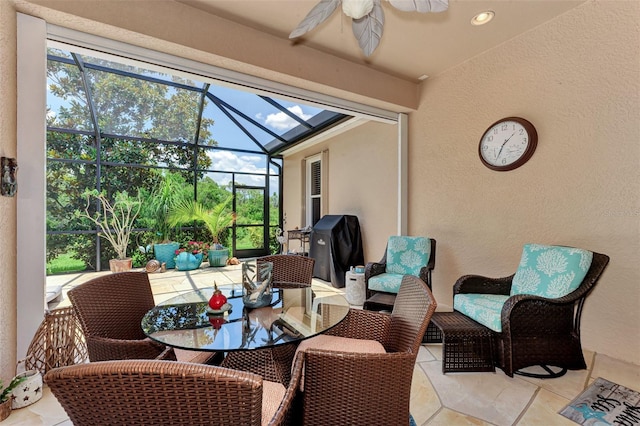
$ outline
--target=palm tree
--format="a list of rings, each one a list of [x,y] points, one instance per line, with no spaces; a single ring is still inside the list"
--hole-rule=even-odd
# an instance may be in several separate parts
[[[199,221],[203,222],[206,228],[211,235],[214,248],[219,249],[224,247],[219,243],[223,232],[235,222],[236,214],[227,208],[233,199],[233,195],[229,195],[226,199],[212,208],[208,209],[199,201],[190,199],[177,202],[170,210],[167,219],[168,223],[172,226],[191,221]]]

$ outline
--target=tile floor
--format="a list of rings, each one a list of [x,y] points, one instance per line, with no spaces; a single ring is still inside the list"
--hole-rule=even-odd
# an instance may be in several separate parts
[[[498,425],[568,425],[576,425],[557,413],[597,377],[602,377],[635,390],[640,390],[640,366],[623,362],[594,352],[584,351],[588,366],[587,370],[569,372],[561,378],[546,380],[535,379],[518,376],[511,379],[498,369],[495,373],[450,373],[443,375],[441,371],[442,350],[440,344],[425,344],[421,349],[417,360],[412,384],[411,411],[417,425]],[[208,266],[195,271],[183,272],[171,271],[149,275],[157,302],[168,299],[177,293],[201,287],[212,286],[214,280],[219,284],[238,282],[240,278],[240,267],[230,266],[222,268],[208,268]],[[45,385],[42,399],[31,406],[15,410],[1,425],[51,425],[72,426],[61,407]],[[72,274],[50,278],[48,285],[62,285],[62,296],[48,305],[51,309],[68,305],[67,290],[96,275],[94,274]],[[314,287],[317,292],[330,294],[341,291],[320,280],[314,280]]]

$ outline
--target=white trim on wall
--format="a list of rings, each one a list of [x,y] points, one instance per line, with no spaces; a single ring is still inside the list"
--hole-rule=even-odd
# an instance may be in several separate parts
[[[398,235],[408,235],[408,169],[409,165],[408,158],[408,115],[401,113],[398,116],[398,190],[397,209],[398,213],[397,220],[397,229]]]
[[[45,308],[46,270],[46,164],[45,160],[46,118],[46,23],[41,19],[18,13],[17,18],[17,158],[18,162],[17,223],[17,359],[24,359],[30,343],[42,319]]]

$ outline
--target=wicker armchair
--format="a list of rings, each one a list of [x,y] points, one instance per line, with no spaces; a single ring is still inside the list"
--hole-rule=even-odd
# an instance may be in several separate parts
[[[287,389],[280,384],[263,381],[258,375],[208,365],[158,360],[120,360],[98,362],[53,369],[45,375],[44,380],[76,426],[92,425],[186,425],[282,425],[287,423],[295,388]]]
[[[145,336],[140,325],[142,318],[155,304],[148,277],[145,272],[125,272],[110,274],[95,278],[70,290],[68,294],[85,336],[90,362],[123,359],[161,359],[176,360],[175,353],[172,349],[153,341]]]
[[[386,310],[390,311],[393,307],[397,292],[403,275],[410,274],[419,276],[427,285],[431,290],[432,286],[432,272],[435,266],[436,239],[421,237],[391,236],[382,258],[379,262],[371,262],[366,265],[364,275],[366,291],[366,299],[364,303],[364,309],[377,311],[382,310]],[[404,244],[415,245],[414,251],[427,258],[425,263],[419,267],[419,273],[412,273],[408,270],[406,265],[398,264],[395,271],[389,264],[388,256],[396,241],[400,241]],[[371,279],[374,278],[382,283],[370,283]]]
[[[558,377],[566,373],[567,369],[575,370],[586,368],[580,340],[580,320],[585,298],[593,288],[609,262],[608,256],[594,252],[589,269],[577,289],[562,297],[550,298],[526,294],[511,295],[514,275],[501,278],[489,278],[476,275],[469,275],[459,278],[454,286],[454,307],[456,295],[466,294],[489,295],[501,295],[506,298],[500,314],[501,332],[494,331],[494,342],[497,353],[496,364],[508,375],[512,377],[514,373],[532,377],[547,378]],[[525,372],[520,370],[532,366],[541,366],[546,373]],[[550,366],[557,367],[554,371]]]
[[[266,380],[278,382],[288,385],[291,378],[291,366],[296,348],[296,344],[287,344],[271,348],[248,351],[230,352],[220,364],[224,367],[245,371],[260,375]],[[258,258],[255,262],[273,262],[272,279],[273,287],[277,288],[293,285],[302,285],[311,286],[315,259],[297,255],[272,255]]]
[[[436,302],[426,284],[418,277],[406,275],[403,280],[391,315],[379,312],[351,309],[345,320],[332,329],[325,335],[316,336],[301,343],[294,363],[294,375],[299,371],[304,388],[301,394],[298,412],[300,416],[299,423],[306,425],[340,425],[353,424],[408,425],[411,385],[417,354],[424,334],[431,317],[436,308]],[[382,344],[386,353],[364,353],[359,350],[365,346],[364,341],[372,341]]]

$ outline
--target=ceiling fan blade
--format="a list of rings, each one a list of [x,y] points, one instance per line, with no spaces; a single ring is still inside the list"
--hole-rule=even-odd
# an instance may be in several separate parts
[[[371,55],[377,47],[383,34],[384,18],[384,13],[379,1],[375,1],[373,9],[368,15],[360,19],[352,21],[352,29],[355,37],[358,41],[359,45],[366,57]]]
[[[440,12],[444,11],[448,9],[448,0],[389,0],[390,4],[394,7],[400,10],[409,12],[416,11],[421,13],[436,12]]]
[[[315,6],[311,10],[295,29],[290,33],[289,38],[295,38],[300,36],[313,29],[329,17],[341,3],[341,0],[322,0]]]

